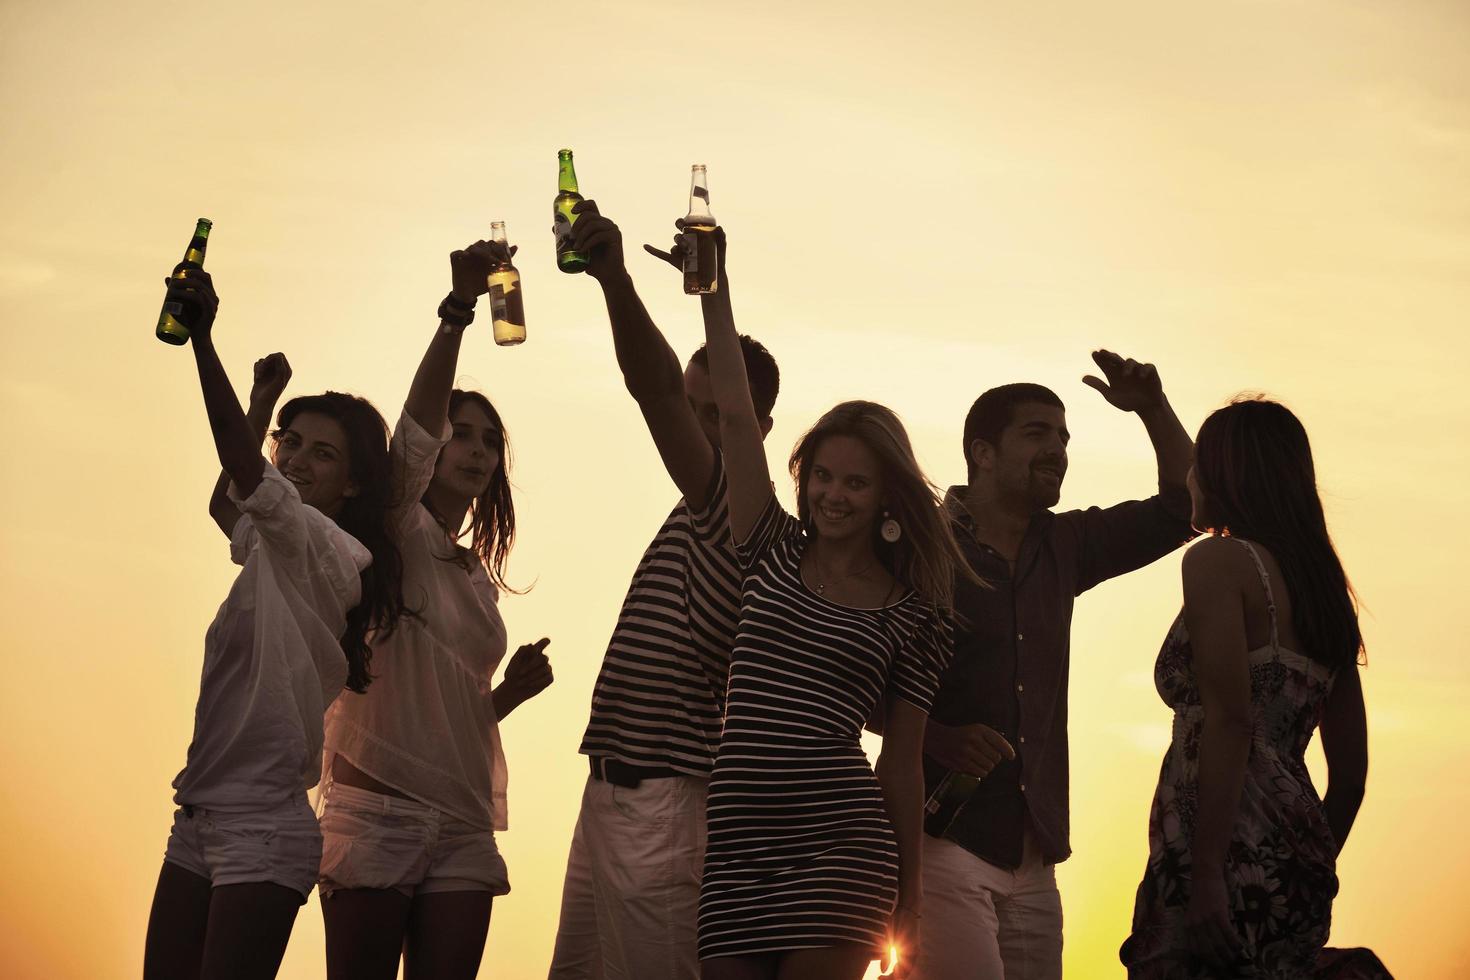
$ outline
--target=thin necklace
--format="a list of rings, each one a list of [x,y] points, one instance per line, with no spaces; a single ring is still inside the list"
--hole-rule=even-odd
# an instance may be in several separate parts
[[[819,596],[824,595],[825,589],[828,586],[862,574],[874,566],[876,558],[872,558],[867,564],[856,570],[826,581],[819,581],[814,587]],[[814,545],[812,550],[813,568],[819,578],[825,578],[818,559],[814,538]]]

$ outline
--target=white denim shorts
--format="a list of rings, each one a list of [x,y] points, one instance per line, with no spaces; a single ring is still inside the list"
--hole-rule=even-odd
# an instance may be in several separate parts
[[[176,809],[164,859],[211,881],[214,886],[264,882],[276,883],[300,892],[304,903],[316,881],[322,853],[322,836],[314,813],[304,794],[299,799],[277,807],[252,811],[219,811],[200,806],[185,805]]]
[[[506,866],[499,852],[493,830],[476,826],[422,803],[334,782],[327,793],[320,822],[323,844],[319,883],[323,897],[340,888],[396,889],[409,897],[436,892],[483,891],[502,896],[510,891]]]

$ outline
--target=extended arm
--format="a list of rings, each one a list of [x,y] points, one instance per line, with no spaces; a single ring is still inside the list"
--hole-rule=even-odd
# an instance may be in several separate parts
[[[616,358],[627,388],[639,406],[666,469],[691,509],[705,510],[715,452],[705,437],[686,396],[679,359],[647,312],[624,264],[621,233],[617,226],[598,212],[595,202],[582,201],[573,208],[579,216],[573,227],[575,247],[590,254],[588,271],[602,286],[611,326]]]
[[[726,242],[723,229],[716,229],[719,263],[719,291],[701,296],[713,397],[719,412],[720,433],[727,477],[727,496],[731,533],[737,542],[747,541],[760,515],[773,495],[769,469],[764,450],[761,424],[754,408],[738,334],[735,327],[725,266]]]
[[[170,278],[165,281],[170,295],[198,306],[199,312],[189,332],[206,409],[218,457],[223,470],[242,497],[249,497],[260,483],[264,467],[260,442],[240,405],[212,342],[212,327],[219,302],[208,273],[201,269],[188,269],[180,274],[185,278]]]
[[[250,429],[254,445],[258,447],[263,443],[275,406],[291,377],[291,368],[284,355],[278,352],[256,361],[246,419]],[[222,471],[210,499],[209,510],[211,516],[227,537],[232,537],[241,512],[229,498],[227,492],[231,479],[228,471]]]
[[[1328,770],[1328,785],[1323,801],[1326,817],[1339,853],[1343,847],[1354,822],[1364,795],[1368,763],[1366,716],[1359,672],[1356,663],[1339,671],[1326,705],[1321,727],[1323,748]]]
[[[900,961],[911,960],[917,950],[918,911],[922,903],[921,859],[923,792],[922,748],[927,714],[903,698],[890,698],[886,713],[882,746],[875,770],[882,792],[889,819],[896,836],[899,854],[898,908],[895,915],[895,940],[900,947]]]
[[[1184,490],[1191,461],[1193,443],[1166,398],[1156,368],[1152,364],[1136,362],[1105,350],[1098,350],[1091,356],[1105,375],[1106,381],[1090,375],[1084,377],[1084,382],[1099,391],[1109,403],[1122,410],[1135,412],[1143,423],[1155,450],[1160,489]]]
[[[442,321],[429,344],[414,376],[405,404],[405,410],[424,431],[437,436],[445,429],[450,394],[461,346],[463,329]],[[489,289],[487,278],[497,257],[497,244],[479,240],[467,248],[451,253],[452,295],[462,306],[473,307],[478,297]]]

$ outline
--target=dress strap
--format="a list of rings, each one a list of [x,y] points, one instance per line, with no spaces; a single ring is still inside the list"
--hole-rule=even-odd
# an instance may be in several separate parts
[[[1270,623],[1270,645],[1274,651],[1279,648],[1276,606],[1269,576],[1265,567],[1256,549],[1251,542],[1239,538],[1235,538],[1249,553],[1256,567],[1266,597]]]

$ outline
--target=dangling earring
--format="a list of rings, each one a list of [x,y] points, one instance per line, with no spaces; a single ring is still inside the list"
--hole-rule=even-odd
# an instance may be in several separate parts
[[[900,540],[902,533],[902,528],[897,520],[890,516],[886,508],[883,512],[884,519],[880,527],[880,536],[886,543],[893,544]]]

